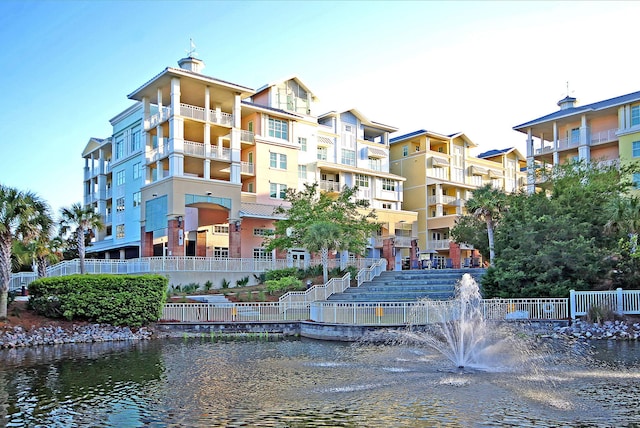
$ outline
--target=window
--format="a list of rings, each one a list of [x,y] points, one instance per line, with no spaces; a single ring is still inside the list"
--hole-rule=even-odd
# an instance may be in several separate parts
[[[141,192],[137,192],[133,193],[133,207],[136,207],[141,205]]]
[[[118,170],[116,174],[116,184],[117,186],[124,185],[125,183],[125,171],[123,170]]]
[[[640,189],[640,173],[633,173],[632,183],[635,190],[636,189]]]
[[[256,236],[266,236],[271,235],[274,231],[273,229],[261,228],[254,228],[253,231],[253,235]]]
[[[632,143],[632,155],[635,159],[635,157],[640,157],[640,141],[636,141]]]
[[[305,180],[307,179],[307,166],[305,165],[299,165],[298,168],[298,178]]]
[[[326,147],[318,147],[317,152],[317,159],[319,160],[326,161],[327,159],[328,152]]]
[[[369,158],[369,165],[370,169],[377,171],[381,171],[381,167],[382,165],[381,159],[377,158]]]
[[[390,203],[382,203],[382,208],[385,209],[392,209],[392,204]]]
[[[272,254],[271,252],[267,252],[265,249],[261,248],[254,248],[253,251],[253,257],[254,259],[263,260],[271,260],[272,258]]]
[[[280,199],[284,199],[286,194],[287,186],[284,184],[274,183],[270,183],[270,196],[271,198]]]
[[[254,184],[253,182],[249,182],[248,184],[247,182],[247,192],[250,193],[254,193]]]
[[[382,182],[382,189],[388,191],[395,191],[396,189],[396,182],[390,179],[388,179],[384,178]]]
[[[271,137],[279,138],[283,139],[288,140],[288,125],[287,121],[282,120],[273,118],[268,118],[268,135]]]
[[[402,147],[402,156],[404,157],[408,156],[409,149],[408,145],[406,145]]]
[[[570,132],[570,143],[579,143],[580,139],[580,129],[578,128],[572,128]]]
[[[133,179],[139,179],[141,176],[141,170],[142,166],[141,162],[140,162],[133,164]]]
[[[116,212],[124,212],[125,210],[125,198],[123,197],[119,197],[121,198],[116,199]]]
[[[270,167],[273,168],[283,169],[287,169],[287,156],[284,154],[271,152],[270,155]]]
[[[249,121],[248,124],[248,131],[253,132],[254,128],[254,124],[253,121]]]
[[[124,157],[124,140],[122,136],[121,136],[116,139],[115,148],[115,158],[118,159]]]
[[[140,131],[136,131],[132,133],[131,140],[131,151],[134,152],[140,149]]]
[[[631,126],[633,126],[640,125],[640,105],[636,105],[631,107]]]
[[[369,177],[364,175],[358,174],[356,176],[355,182],[358,187],[363,188],[368,188],[369,186]]]
[[[356,155],[355,151],[346,149],[341,149],[342,156],[341,163],[347,165],[355,166],[355,159]]]
[[[298,142],[300,146],[300,150],[306,152],[307,150],[307,139],[302,137],[298,137]]]
[[[214,257],[217,258],[228,258],[229,254],[229,250],[228,247],[214,247]]]
[[[116,226],[116,239],[124,239],[125,237],[125,225],[123,224],[121,224]]]
[[[229,226],[227,225],[214,225],[213,233],[216,234],[223,234],[228,235],[229,231]]]

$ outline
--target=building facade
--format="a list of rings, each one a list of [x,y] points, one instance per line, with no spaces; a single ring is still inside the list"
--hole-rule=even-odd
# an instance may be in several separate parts
[[[189,56],[179,61],[179,68],[168,67],[127,96],[135,103],[111,120],[113,134],[106,139],[91,138],[85,149],[84,203],[102,214],[106,227],[87,250],[97,258],[168,256],[269,259],[286,257],[299,262],[311,257],[303,248],[290,250],[287,254],[267,253],[263,246],[264,237],[277,221],[274,208],[287,203],[283,199],[288,188],[302,189],[304,184],[317,182],[322,192],[338,192],[345,186],[358,185],[358,198],[368,200],[382,226],[380,235],[371,238],[367,257],[386,257],[390,266],[397,268],[403,257],[415,257],[416,212],[402,210],[404,177],[389,172],[389,136],[396,128],[369,120],[356,110],[315,114],[316,97],[299,78],[293,77],[263,86],[257,90],[203,75],[204,62]]]
[[[459,217],[465,213],[464,207],[466,202],[472,195],[473,190],[487,184],[511,193],[520,189],[525,185],[525,158],[519,151],[513,148],[487,151],[474,158],[470,152],[477,147],[464,133],[445,135],[425,130],[419,130],[414,132],[392,138],[390,144],[391,172],[405,177],[404,194],[405,208],[418,213],[417,230],[419,253],[420,258],[444,267],[466,267],[481,264],[479,253],[470,246],[460,245],[451,240],[450,232]]]
[[[528,177],[527,190],[531,193],[536,191],[536,184],[545,179],[545,172],[554,166],[574,160],[590,162],[628,162],[640,159],[640,91],[581,106],[576,105],[576,99],[568,96],[558,102],[559,110],[549,114],[514,127],[513,129],[527,135],[527,163]],[[634,176],[634,183],[640,183],[640,174]]]

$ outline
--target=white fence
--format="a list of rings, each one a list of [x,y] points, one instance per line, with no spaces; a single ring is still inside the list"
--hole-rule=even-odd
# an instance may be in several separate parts
[[[270,260],[234,258],[193,257],[148,257],[123,260],[85,259],[85,272],[89,274],[134,274],[172,272],[243,272],[260,273],[270,270],[274,270],[292,267],[307,268],[321,263],[320,259],[307,260],[305,264],[298,264],[290,259],[274,259]],[[47,273],[48,277],[69,275],[81,273],[79,259],[62,262],[48,268]],[[37,274],[32,272],[23,272],[11,275],[9,290],[20,290],[22,286],[27,286],[37,278]],[[368,268],[378,262],[379,259],[359,258],[346,260],[345,265],[354,266],[358,269]],[[328,265],[329,270],[340,266],[341,261],[337,259],[330,259]]]
[[[587,315],[591,307],[597,307],[610,310],[617,314],[623,315],[626,314],[640,314],[640,290],[625,290],[618,288],[619,289],[608,291],[577,291],[571,290],[569,300],[571,318],[574,319],[578,316],[583,316]]]
[[[194,303],[190,304],[176,303],[166,303],[163,309],[161,321],[170,322],[190,322],[194,323],[209,322],[261,322],[284,321],[296,321],[309,319],[309,305],[297,303],[267,302],[265,303]]]

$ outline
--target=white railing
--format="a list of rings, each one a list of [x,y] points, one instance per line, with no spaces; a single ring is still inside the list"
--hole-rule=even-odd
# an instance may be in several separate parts
[[[396,236],[394,240],[394,247],[399,248],[406,248],[411,247],[411,241],[415,238],[404,236]]]
[[[249,272],[258,273],[270,270],[283,269],[293,266],[293,261],[285,259],[264,260],[249,258],[181,257],[174,256],[164,257],[155,257],[139,258],[123,260],[107,259],[85,259],[85,272],[89,274],[133,274],[167,272],[198,272],[202,271],[209,272]],[[79,259],[68,261],[64,261],[48,268],[47,273],[48,277],[69,275],[81,273]],[[28,283],[37,277],[33,272],[12,274],[10,281],[10,290],[18,290],[24,281]],[[354,266],[360,269],[369,267],[376,263],[379,259],[363,258],[346,260],[346,266]],[[329,269],[341,266],[339,259],[330,259],[328,265]],[[321,259],[312,259],[307,262],[307,267],[321,264]]]
[[[255,142],[255,135],[253,132],[245,130],[241,130],[241,141],[253,143]]]
[[[625,290],[618,288],[619,289],[608,291],[577,291],[571,290],[569,300],[571,318],[574,319],[578,316],[583,316],[587,315],[592,307],[598,307],[604,309],[608,309],[620,315],[627,314],[640,314],[640,290]]]
[[[212,159],[229,160],[231,159],[231,149],[226,147],[220,146],[212,146],[211,148],[211,152],[210,156]]]
[[[434,249],[449,250],[450,246],[450,240],[448,239],[445,239],[441,240],[428,240],[427,244],[427,248],[432,249]]]
[[[241,163],[241,173],[253,175],[255,172],[254,165],[255,164],[243,161]]]
[[[319,186],[319,190],[324,191],[340,192],[341,187],[339,182],[321,180],[318,184]]]
[[[448,169],[446,168],[428,168],[427,171],[427,177],[429,177],[441,179],[447,179],[448,177]]]
[[[171,108],[169,107],[163,106],[157,113],[144,120],[144,130],[148,130],[155,127],[159,124],[165,121],[170,117],[171,113]]]
[[[614,141],[618,140],[617,134],[616,136],[617,129],[614,128],[596,133],[591,134],[591,144],[597,144]]]
[[[204,157],[205,155],[205,145],[202,143],[192,141],[184,140],[184,154],[188,155]]]
[[[204,108],[187,104],[181,103],[180,106],[180,116],[186,117],[198,120],[204,121]]]
[[[341,278],[331,278],[325,285],[315,285],[305,291],[294,292],[289,292],[279,298],[279,302],[283,304],[308,304],[315,301],[326,300],[331,295],[335,293],[340,293],[347,289],[350,286],[351,274],[347,273]]]
[[[380,259],[370,266],[371,267],[361,269],[356,276],[357,286],[361,285],[365,282],[370,281],[381,274],[381,272],[385,271],[387,267],[387,259]]]
[[[262,322],[285,321],[297,321],[309,319],[309,304],[273,302],[255,303],[170,303],[164,304],[160,321],[171,322]]]
[[[233,115],[228,113],[222,112],[216,112],[216,110],[211,110],[210,108],[209,113],[209,121],[218,124],[228,126],[233,126]]]

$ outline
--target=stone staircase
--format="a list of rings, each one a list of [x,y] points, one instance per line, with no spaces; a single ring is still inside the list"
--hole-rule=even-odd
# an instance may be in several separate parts
[[[464,273],[468,273],[478,282],[486,269],[474,269],[413,270],[393,271],[385,271],[371,281],[364,283],[359,287],[350,287],[342,293],[335,293],[326,300],[336,302],[403,302],[414,301],[424,298],[435,300],[443,300],[453,298],[455,286]]]

